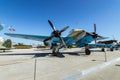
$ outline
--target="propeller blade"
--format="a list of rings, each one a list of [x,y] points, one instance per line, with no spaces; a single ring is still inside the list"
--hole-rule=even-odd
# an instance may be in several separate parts
[[[104,38],[105,38],[105,37],[98,35],[97,36],[97,37]],[[108,38],[107,36],[106,38]]]
[[[43,41],[45,42],[51,39],[53,36],[50,36]]]
[[[54,26],[50,20],[48,20],[48,22],[54,31],[56,31],[55,27]]]
[[[85,33],[92,36],[95,34],[88,32]]]
[[[61,36],[59,36],[59,37],[61,41],[65,47],[66,48],[67,48],[66,44]]]
[[[96,39],[98,35],[96,33],[96,24],[94,24],[94,28],[95,40],[95,45],[96,43]]]
[[[94,24],[94,32],[96,35],[96,24]]]
[[[65,30],[69,28],[69,26],[68,26],[64,27],[64,28],[60,30],[60,33],[65,31]]]

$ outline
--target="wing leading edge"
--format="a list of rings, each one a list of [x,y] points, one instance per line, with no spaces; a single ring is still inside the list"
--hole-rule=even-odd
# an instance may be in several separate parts
[[[35,35],[20,34],[10,33],[3,33],[6,35],[11,37],[20,38],[33,40],[39,41],[43,41],[45,39],[49,37],[47,36]]]
[[[19,38],[28,39],[32,40],[41,41],[43,42],[45,39],[49,37],[49,36],[36,35],[31,35],[25,34],[21,34],[9,33],[3,33],[6,35],[12,37]],[[73,43],[73,39],[70,37],[62,37],[66,42],[70,41],[71,43],[71,39]]]

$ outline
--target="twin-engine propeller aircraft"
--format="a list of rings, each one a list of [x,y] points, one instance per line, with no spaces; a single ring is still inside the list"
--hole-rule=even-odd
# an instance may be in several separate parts
[[[30,39],[32,40],[41,41],[45,43],[46,45],[46,42],[50,41],[50,43],[51,47],[50,47],[52,50],[52,55],[57,56],[57,54],[59,51],[59,49],[64,48],[62,47],[67,48],[67,46],[74,44],[75,44],[76,47],[85,47],[85,51],[86,55],[90,55],[91,52],[88,47],[88,44],[95,40],[96,43],[96,40],[100,39],[104,39],[106,38],[101,36],[97,34],[96,33],[96,24],[94,24],[94,32],[90,33],[85,31],[85,30],[76,29],[72,29],[68,35],[69,36],[63,37],[61,37],[61,33],[68,29],[70,27],[68,26],[67,26],[60,30],[57,30],[55,26],[54,26],[50,20],[48,20],[48,22],[53,30],[53,31],[50,36],[34,35],[21,34],[9,33],[5,33],[5,35],[18,38]]]

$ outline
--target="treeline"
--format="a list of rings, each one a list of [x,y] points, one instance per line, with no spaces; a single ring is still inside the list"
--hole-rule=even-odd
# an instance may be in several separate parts
[[[19,43],[12,46],[16,49],[28,49],[32,48],[32,45],[26,45],[22,43]]]

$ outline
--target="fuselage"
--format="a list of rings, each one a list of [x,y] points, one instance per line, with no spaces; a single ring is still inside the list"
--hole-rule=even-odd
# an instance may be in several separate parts
[[[89,43],[90,43],[95,39],[90,35],[86,34],[86,31],[84,30],[76,29],[72,29],[67,37],[71,37],[72,42],[74,39],[74,42],[77,48],[78,47],[82,47]],[[73,39],[73,40],[72,41],[72,39]]]
[[[60,43],[60,41],[59,37],[53,37],[51,40],[51,44],[55,44]]]
[[[87,35],[85,30],[76,29],[72,29],[67,37],[64,38],[63,36],[63,38],[67,46],[72,45],[70,44],[75,44],[77,48],[78,47],[82,47],[89,43],[91,43],[94,39],[91,35]],[[60,43],[60,41],[59,37],[53,37],[51,40],[51,44],[55,44]]]

